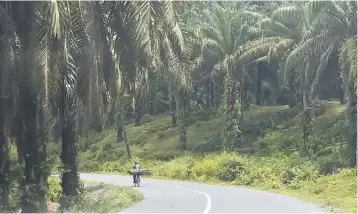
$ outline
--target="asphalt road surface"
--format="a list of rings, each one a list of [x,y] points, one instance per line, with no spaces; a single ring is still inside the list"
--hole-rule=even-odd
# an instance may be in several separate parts
[[[126,213],[220,213],[324,213],[323,209],[318,205],[305,202],[290,196],[265,192],[246,188],[236,187],[221,186],[205,184],[176,181],[169,181],[154,179],[142,178],[140,187],[133,187],[133,183],[132,176],[125,176],[101,174],[81,173],[80,177],[85,180],[92,181],[98,181],[111,184],[136,188],[144,194],[144,200],[130,208],[121,212]]]

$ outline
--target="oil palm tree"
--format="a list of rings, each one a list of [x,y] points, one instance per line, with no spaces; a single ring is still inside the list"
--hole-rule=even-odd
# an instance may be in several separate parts
[[[181,3],[175,3],[171,1],[159,2],[144,1],[133,5],[133,8],[136,8],[136,12],[132,16],[135,21],[134,27],[138,44],[137,50],[140,55],[139,59],[147,58],[145,63],[141,62],[144,60],[139,60],[139,66],[148,72],[154,72],[154,74],[164,78],[169,83],[169,93],[173,103],[176,102],[176,110],[183,111],[183,103],[180,101],[186,92],[184,92],[190,85],[190,76],[184,68],[186,68],[185,51],[185,43],[182,32],[183,26],[178,11],[182,7]],[[179,128],[181,131],[180,146],[183,150],[186,146],[185,116],[180,116]],[[173,110],[173,122],[175,122],[176,114]],[[176,93],[176,88],[180,88],[178,93]],[[179,115],[185,115],[183,112]]]
[[[307,6],[309,9],[311,21],[314,25],[323,29],[323,33],[316,35],[323,39],[314,45],[320,45],[325,47],[321,53],[322,53],[316,75],[315,80],[312,85],[311,94],[314,94],[318,81],[324,69],[327,65],[327,59],[332,53],[332,49],[337,48],[339,53],[338,57],[341,67],[341,75],[343,79],[344,88],[346,89],[347,99],[347,120],[349,128],[347,139],[348,143],[348,159],[350,167],[356,166],[357,132],[356,122],[357,114],[356,108],[357,104],[356,92],[357,88],[357,73],[357,20],[357,2],[345,2],[331,1],[322,3],[316,1],[312,1]],[[329,44],[321,44],[323,42]]]
[[[94,4],[84,5],[79,2],[60,2],[54,1],[45,3],[45,11],[49,12],[44,16],[45,22],[43,26],[43,40],[48,48],[43,48],[44,53],[39,55],[44,56],[50,68],[46,70],[48,84],[45,84],[49,94],[48,102],[53,116],[58,117],[61,125],[62,145],[62,149],[61,158],[63,166],[62,179],[62,193],[64,201],[61,205],[61,209],[65,209],[68,204],[66,199],[71,199],[77,195],[79,181],[78,178],[76,156],[77,156],[76,141],[76,119],[81,101],[85,100],[86,94],[81,93],[79,86],[82,80],[80,78],[84,76],[81,72],[88,71],[83,69],[93,55],[86,55],[89,47],[90,49],[89,40],[91,38],[86,35],[85,27],[90,28],[94,26],[85,26],[83,16],[93,12]]]
[[[327,65],[329,58],[335,50],[339,52],[340,62],[344,69],[340,70],[343,74],[347,88],[348,94],[355,94],[353,84],[348,84],[354,82],[356,77],[352,69],[354,68],[354,54],[356,49],[348,48],[348,45],[355,44],[357,27],[356,20],[357,9],[355,2],[345,2],[331,1],[325,2],[311,1],[305,4],[308,26],[307,35],[303,40],[290,54],[287,58],[285,66],[285,73],[292,71],[295,66],[304,67],[306,68],[298,72],[301,80],[301,91],[303,91],[303,105],[305,113],[304,124],[304,141],[308,141],[309,137],[312,133],[312,113],[309,113],[311,108],[311,101],[316,95],[317,84]],[[350,133],[348,138],[350,147],[355,148],[357,143],[351,139],[356,138],[356,130]],[[350,103],[349,106],[356,106],[356,99],[347,99]],[[351,164],[355,163],[355,154],[350,157]],[[309,150],[309,142],[304,142],[305,150]],[[350,111],[354,118],[355,111]],[[354,97],[351,95],[348,97]]]
[[[198,61],[200,66],[208,61],[211,61],[209,71],[213,73],[222,72],[226,74],[225,83],[224,108],[225,108],[227,120],[224,139],[228,142],[233,140],[233,145],[227,145],[227,147],[242,147],[240,125],[240,117],[242,108],[237,108],[237,99],[243,107],[241,98],[243,92],[242,88],[243,84],[244,71],[243,71],[246,61],[253,60],[248,58],[237,60],[241,54],[242,45],[261,34],[252,24],[260,18],[255,12],[248,18],[244,15],[249,13],[243,9],[238,10],[232,7],[231,3],[223,3],[220,5],[213,5],[213,7],[204,11],[198,24],[202,25],[201,32],[203,40],[202,45],[201,56]],[[244,9],[246,5],[242,5]]]
[[[21,196],[20,205],[23,212],[32,212],[45,211],[45,193],[44,188],[46,184],[45,151],[44,105],[43,98],[44,97],[43,76],[40,69],[41,65],[35,53],[38,49],[39,39],[38,35],[39,23],[41,20],[40,12],[42,4],[31,2],[16,2],[7,4],[6,10],[8,14],[12,14],[7,17],[13,21],[9,23],[5,38],[11,38],[7,49],[12,56],[10,62],[14,62],[13,79],[13,93],[12,97],[14,104],[15,117],[12,124],[13,128],[12,134],[16,140],[20,160],[25,164],[23,178],[20,185]],[[5,102],[5,105],[10,104]]]
[[[270,75],[270,79],[277,83],[281,82],[281,84],[279,85],[275,84],[276,88],[280,87],[280,85],[287,85],[283,78],[284,72],[282,72],[284,63],[286,58],[301,41],[302,39],[306,37],[307,32],[306,28],[305,11],[303,7],[299,4],[291,4],[280,5],[277,9],[275,9],[268,17],[257,13],[260,17],[257,22],[256,25],[260,30],[263,36],[260,38],[247,43],[244,48],[242,55],[240,56],[240,60],[245,61],[246,58],[256,58],[257,60],[255,64],[258,65],[261,63],[268,63],[279,73],[274,73]],[[293,96],[296,92],[295,85],[295,76],[292,75],[287,78],[289,81],[289,88]],[[258,77],[262,75],[259,69],[257,69]],[[262,85],[258,83],[258,88]]]
[[[9,3],[5,3],[0,5],[0,11],[1,27],[3,30],[0,36],[0,54],[1,58],[0,79],[0,148],[0,209],[6,211],[10,211],[8,206],[9,204],[9,188],[10,182],[9,177],[10,167],[9,146],[8,144],[9,132],[11,125],[10,120],[10,116],[14,113],[10,110],[13,103],[13,94],[11,88],[12,82],[13,80],[10,75],[11,71],[14,71],[14,49],[12,46],[12,38],[16,38],[16,33],[14,27],[13,29],[14,24],[8,14],[9,11],[8,8],[10,5]]]

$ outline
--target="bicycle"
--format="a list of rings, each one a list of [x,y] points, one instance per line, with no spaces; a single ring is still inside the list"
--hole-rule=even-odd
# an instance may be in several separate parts
[[[135,178],[135,179],[134,183],[135,187],[139,187],[140,185],[140,175],[136,175]]]

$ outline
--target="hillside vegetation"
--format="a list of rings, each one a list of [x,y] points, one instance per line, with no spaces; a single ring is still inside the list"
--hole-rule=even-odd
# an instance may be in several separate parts
[[[124,173],[136,159],[163,178],[182,179],[266,188],[305,194],[350,211],[355,210],[351,199],[355,197],[350,184],[353,173],[357,163],[357,1],[284,1],[54,1],[0,1],[0,151],[0,212],[45,213],[47,209],[48,178],[53,170],[58,170],[61,175],[61,212],[81,203],[82,194],[78,175],[80,171]],[[321,186],[317,182],[328,186],[314,194],[304,188],[308,186]],[[345,191],[334,191],[340,186],[346,186]],[[339,182],[340,175],[348,178]]]
[[[299,154],[302,143],[299,112],[286,106],[260,107],[253,107],[248,111],[244,111],[244,121],[243,132],[246,146],[237,152],[224,152],[220,139],[222,131],[223,117],[220,113],[216,114],[212,111],[203,111],[194,113],[189,117],[193,120],[188,127],[188,152],[178,152],[177,146],[178,132],[172,128],[170,117],[165,115],[145,118],[148,120],[138,127],[128,125],[128,139],[134,160],[139,160],[144,167],[152,169],[155,176],[172,179],[193,180],[204,182],[227,183],[234,185],[243,185],[289,193],[311,201],[319,202],[325,205],[331,205],[345,211],[356,212],[356,170],[346,169],[340,172],[344,165],[345,143],[345,130],[344,111],[345,107],[337,102],[320,102],[315,110],[314,157],[309,160]],[[127,160],[123,142],[116,144],[116,129],[109,129],[99,134],[91,134],[79,141],[79,167],[81,171],[97,171],[111,173],[126,173],[133,163]],[[328,175],[326,174],[339,173],[336,175]]]

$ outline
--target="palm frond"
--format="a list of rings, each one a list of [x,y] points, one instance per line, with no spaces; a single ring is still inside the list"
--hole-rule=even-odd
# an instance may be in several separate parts
[[[332,43],[327,49],[321,56],[319,65],[316,71],[315,72],[315,77],[311,84],[310,99],[312,100],[314,97],[316,93],[318,84],[321,76],[322,76],[324,69],[326,69],[329,59],[330,56],[334,48],[335,43]]]
[[[220,44],[222,44],[223,40],[222,42],[223,39],[222,39],[220,34],[218,30],[213,27],[209,26],[205,27],[200,28],[201,33],[202,37],[210,39],[215,41]]]
[[[68,2],[62,1],[49,1],[51,2],[46,2],[45,7],[46,7],[45,11],[45,17],[48,21],[50,23],[52,34],[56,37],[57,37],[61,38],[64,34],[69,28],[66,25],[66,19],[67,21],[66,13],[67,15],[66,9],[68,6]]]
[[[215,57],[220,58],[224,56],[224,49],[223,51],[222,46],[215,41],[207,38],[205,38],[202,43],[201,52],[203,57],[208,57],[210,58]]]
[[[243,24],[252,25],[256,23],[259,20],[265,17],[260,13],[253,11],[245,10],[243,11],[242,11],[237,14],[237,18],[239,18]]]
[[[291,30],[281,23],[277,21],[275,21],[269,18],[264,18],[266,19],[262,19],[259,23],[259,27],[264,30],[269,30],[272,32],[276,32],[274,33],[278,36],[289,36],[294,35],[295,32],[291,31]]]
[[[263,38],[247,42],[246,44],[235,53],[235,58],[237,59],[237,63],[241,65],[242,66],[249,63],[259,58],[267,55],[271,49],[275,45],[283,39],[280,37],[269,37],[267,38]]]
[[[287,26],[297,25],[300,21],[304,19],[304,10],[301,8],[293,6],[288,6],[284,7],[281,7],[275,10],[271,15],[271,19],[280,23],[282,23]]]
[[[339,62],[341,69],[343,73],[343,76],[346,82],[354,82],[354,85],[356,89],[357,87],[357,35],[350,37],[343,41],[341,44],[340,52],[339,57]]]

